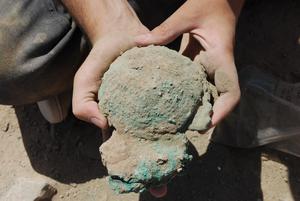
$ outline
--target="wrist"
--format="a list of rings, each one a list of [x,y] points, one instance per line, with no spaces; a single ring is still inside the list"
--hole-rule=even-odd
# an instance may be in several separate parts
[[[88,0],[83,3],[82,4],[82,0],[62,0],[63,3],[69,11],[77,23],[82,29],[88,37],[93,45],[99,38],[108,33],[112,31],[118,23],[124,16],[124,15],[128,14],[129,6],[128,2],[125,0]]]

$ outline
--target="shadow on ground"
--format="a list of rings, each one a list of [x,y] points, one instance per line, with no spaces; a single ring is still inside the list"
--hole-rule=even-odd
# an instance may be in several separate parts
[[[169,191],[167,196],[161,199],[156,199],[147,193],[140,195],[140,201],[152,201],[156,200],[171,201],[228,201],[236,200],[251,201],[263,200],[260,184],[260,173],[261,169],[260,150],[256,149],[252,150],[232,149],[224,146],[210,143],[205,154],[200,156],[197,156],[190,168],[185,175],[174,179],[169,186]]]
[[[295,157],[286,155],[281,153],[278,153],[279,157],[280,158],[282,163],[286,165],[287,168],[288,166],[289,179],[289,183],[291,192],[295,201],[299,201],[300,199],[300,159]]]
[[[299,201],[300,199],[300,158],[278,151],[267,148],[266,147],[263,151],[269,155],[271,159],[285,165],[287,167],[288,175],[288,181],[291,193],[294,201]]]
[[[15,108],[20,127],[24,145],[32,166],[34,170],[41,174],[52,178],[64,183],[82,183],[97,178],[102,177],[106,175],[106,170],[102,165],[98,148],[101,143],[101,138],[100,131],[95,127],[76,119],[71,115],[63,122],[55,125],[51,125],[44,120],[36,105],[19,106]]]
[[[20,126],[25,147],[33,168],[39,173],[64,183],[81,183],[105,176],[107,174],[105,169],[102,165],[98,149],[101,143],[99,131],[94,127],[78,120],[71,116],[64,122],[51,127],[43,118],[35,105],[28,105],[15,108]],[[175,178],[169,185],[169,191],[166,197],[159,199],[154,198],[148,193],[144,193],[140,195],[139,201],[231,201],[235,200],[248,201],[256,201],[263,200],[263,194],[261,188],[261,155],[262,149],[238,149],[211,143],[204,154],[200,156],[192,145],[191,148],[191,153],[193,153],[194,159],[188,170],[184,175]],[[267,150],[267,154],[272,154],[288,167],[289,173],[289,183],[295,201],[300,200],[300,163],[299,159],[277,152]]]
[[[24,144],[31,163],[35,171],[64,183],[82,183],[97,178],[107,175],[105,169],[102,165],[98,149],[101,142],[100,135],[97,128],[75,119],[73,116],[69,116],[67,120],[60,124],[51,127],[42,117],[36,105],[28,105],[15,108],[17,116],[20,126]],[[245,150],[229,148],[221,145],[210,144],[205,154],[200,157],[194,147],[190,147],[195,159],[189,168],[185,175],[175,178],[169,185],[169,193],[164,199],[156,199],[147,193],[140,195],[140,201],[161,200],[184,201],[215,200],[220,201],[239,200],[256,201],[262,198],[262,192],[260,186],[260,171],[261,167],[260,154],[260,150]]]

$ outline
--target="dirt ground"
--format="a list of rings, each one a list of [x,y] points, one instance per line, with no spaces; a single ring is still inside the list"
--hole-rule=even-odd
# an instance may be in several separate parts
[[[0,106],[0,197],[10,188],[17,178],[23,177],[27,178],[44,177],[59,191],[53,200],[74,201],[152,201],[156,200],[169,201],[300,201],[300,159],[295,157],[271,150],[265,147],[252,149],[238,149],[210,143],[207,135],[200,135],[196,133],[189,133],[188,136],[192,144],[191,149],[195,159],[184,176],[175,178],[169,185],[169,191],[167,196],[161,199],[155,199],[148,193],[138,194],[116,195],[108,187],[105,179],[106,173],[105,169],[101,164],[98,150],[101,140],[99,131],[94,127],[76,119],[71,115],[62,123],[53,126],[48,124],[42,117],[35,104],[17,107]],[[269,71],[285,80],[292,82],[299,82],[300,78],[300,1],[294,0],[281,1],[277,0],[253,0],[247,2],[241,16],[237,33],[236,60],[237,66],[255,65]]]
[[[35,104],[20,107],[0,106],[0,156],[1,160],[0,185],[0,197],[10,188],[17,178],[32,178],[45,177],[58,190],[58,194],[52,199],[56,201],[61,200],[67,201],[71,200],[86,201],[152,201],[156,200],[173,201],[254,201],[264,200],[269,201],[287,201],[300,200],[300,160],[294,157],[269,150],[264,148],[252,149],[236,149],[209,143],[208,136],[190,132],[188,136],[192,144],[191,150],[195,159],[185,175],[175,178],[169,185],[169,193],[165,198],[155,199],[149,193],[121,195],[114,194],[109,188],[105,179],[106,172],[100,161],[100,156],[98,150],[101,140],[97,129],[70,116],[65,122],[54,126],[49,125],[43,118]]]

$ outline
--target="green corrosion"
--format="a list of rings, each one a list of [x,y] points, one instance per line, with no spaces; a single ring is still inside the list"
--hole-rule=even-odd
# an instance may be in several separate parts
[[[119,122],[125,123],[125,127],[129,130],[135,131],[147,128],[151,128],[154,130],[160,129],[162,123],[181,126],[185,123],[186,118],[181,118],[173,119],[174,113],[175,115],[179,107],[184,110],[182,114],[186,114],[189,112],[186,106],[188,104],[186,99],[182,98],[180,94],[185,93],[185,91],[175,86],[171,80],[163,81],[153,88],[148,88],[145,92],[135,96],[131,96],[126,99],[121,98],[129,94],[135,94],[140,91],[138,89],[130,88],[124,85],[119,90],[118,88],[119,93],[112,93],[113,90],[107,82],[103,83],[99,91],[100,107],[105,114],[111,118],[112,123]],[[188,101],[193,103],[191,105],[196,105],[199,100],[199,97],[191,95]],[[108,99],[102,98],[104,97],[111,97]]]
[[[109,177],[109,184],[113,190],[117,193],[139,192],[143,192],[148,188],[152,186],[158,186],[162,184],[166,183],[177,174],[177,169],[182,168],[192,160],[192,155],[187,154],[185,149],[183,154],[176,146],[166,146],[158,141],[153,144],[151,148],[160,156],[164,156],[166,161],[163,165],[156,162],[158,161],[144,160],[140,160],[133,174],[129,180],[127,180],[124,178],[120,177],[120,174],[116,179],[113,175]],[[177,167],[179,163],[179,159],[181,166]]]

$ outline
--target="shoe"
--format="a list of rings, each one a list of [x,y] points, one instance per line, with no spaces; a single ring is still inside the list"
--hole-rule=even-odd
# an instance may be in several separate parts
[[[236,147],[249,148],[261,146],[275,143],[279,143],[293,139],[298,136],[300,136],[300,83],[288,83],[254,66],[248,66],[239,71],[239,76],[241,92],[241,99],[239,104],[231,114],[222,122],[216,127],[212,140],[216,142]]]
[[[300,136],[295,136],[297,137],[293,137],[287,140],[282,141],[274,143],[268,145],[266,146],[272,149],[286,153],[297,157],[300,157]]]
[[[43,116],[49,123],[54,124],[62,122],[67,116],[71,105],[72,93],[69,91],[63,93],[56,96],[51,97],[48,99],[37,102],[40,111]]]

